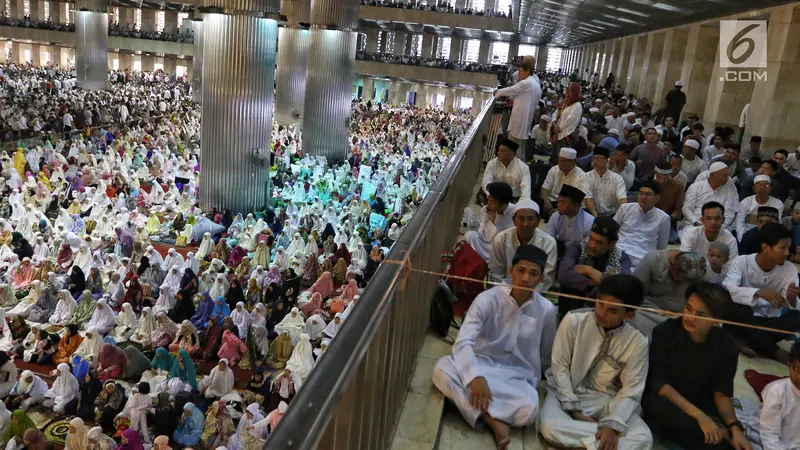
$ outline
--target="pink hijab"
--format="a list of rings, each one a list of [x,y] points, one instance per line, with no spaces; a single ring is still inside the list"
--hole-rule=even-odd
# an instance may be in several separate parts
[[[350,279],[348,283],[344,288],[342,293],[342,297],[344,297],[348,302],[353,300],[353,299],[358,293],[358,288],[356,280]]]
[[[321,308],[322,298],[321,294],[318,292],[314,292],[311,297],[311,301],[305,304],[301,308],[301,310],[306,317],[310,317],[313,313]]]
[[[310,290],[312,297],[314,293],[319,293],[322,298],[327,298],[333,293],[334,289],[331,273],[327,271],[321,274],[319,278],[312,286]]]

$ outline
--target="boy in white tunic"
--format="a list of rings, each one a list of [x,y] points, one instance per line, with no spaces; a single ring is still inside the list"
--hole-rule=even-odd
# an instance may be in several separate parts
[[[604,303],[597,303],[594,311],[573,311],[565,316],[558,331],[553,349],[552,365],[547,374],[548,394],[542,409],[540,432],[549,442],[568,448],[642,450],[650,449],[654,441],[648,427],[637,413],[644,390],[648,367],[648,343],[646,337],[625,321],[634,318],[636,311],[627,307],[641,305],[645,289],[640,280],[633,276],[620,274],[605,278],[598,287],[598,299]]]
[[[530,426],[538,415],[539,398],[536,387],[544,367],[549,364],[552,346],[556,333],[557,308],[533,290],[542,280],[548,256],[543,250],[531,245],[521,245],[516,251],[512,265],[508,272],[514,287],[495,287],[480,294],[469,309],[460,330],[451,355],[443,357],[437,362],[432,383],[454,402],[467,422],[475,428],[479,418],[483,419],[493,431],[499,449],[505,449],[509,444],[509,427]]]
[[[800,397],[800,342],[796,342],[792,347],[789,366],[790,371],[789,378],[777,380],[767,385],[762,392],[763,404],[760,412],[759,425],[762,446],[766,449],[773,450],[791,450],[800,448],[800,431],[797,426],[800,421],[800,405],[797,401]]]

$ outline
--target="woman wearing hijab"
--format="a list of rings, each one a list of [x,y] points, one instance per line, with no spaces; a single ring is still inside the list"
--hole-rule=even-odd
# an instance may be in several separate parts
[[[191,385],[193,389],[197,390],[198,388],[195,371],[195,364],[186,350],[182,349],[178,351],[178,355],[169,373],[169,378],[177,378]]]
[[[306,324],[305,333],[309,335],[310,341],[316,343],[321,339],[323,330],[326,328],[327,324],[320,314],[315,314],[306,319]]]
[[[73,364],[75,364],[75,357],[79,357],[79,361],[87,361],[92,363],[96,363],[103,340],[93,328],[88,328],[85,333],[85,336],[81,343],[78,347],[73,356]]]
[[[149,306],[142,309],[142,314],[137,323],[136,328],[130,338],[130,341],[146,349],[150,349],[152,342],[152,335],[156,327],[155,319]]]
[[[125,380],[138,380],[149,367],[151,362],[137,347],[128,345],[123,351],[126,358],[126,363],[120,377]]]
[[[152,336],[152,341],[151,348],[154,350],[160,347],[167,347],[172,341],[178,331],[177,326],[163,311],[156,316],[156,326]]]
[[[43,407],[50,408],[57,413],[63,413],[66,405],[80,394],[80,390],[78,382],[74,375],[71,373],[69,365],[62,363],[57,366],[58,373],[57,377],[52,386],[45,394],[42,403]]]
[[[72,266],[74,257],[72,249],[68,243],[63,243],[57,255],[56,262],[56,268],[58,273],[67,273]]]
[[[211,313],[211,318],[216,318],[221,322],[225,317],[229,317],[231,311],[223,296],[220,296],[215,299],[214,303],[214,307]]]
[[[119,253],[125,257],[129,258],[132,256],[134,243],[135,239],[133,235],[129,232],[120,228],[116,228],[115,232],[117,236],[117,241],[119,248]]]
[[[208,410],[205,420],[204,428],[201,437],[203,443],[205,448],[216,449],[226,444],[232,434],[236,431],[232,419],[228,413],[226,404],[223,400],[219,400],[212,403]]]
[[[89,450],[116,450],[118,446],[116,442],[110,437],[104,434],[101,427],[92,427],[87,433],[87,439],[90,445]]]
[[[217,354],[219,357],[230,361],[230,364],[235,366],[242,358],[243,354],[247,352],[247,346],[233,333],[229,330],[225,330],[222,335],[222,342],[219,350]]]
[[[138,432],[130,428],[122,432],[120,445],[117,450],[145,450]]]
[[[186,267],[183,270],[183,274],[180,283],[180,291],[185,291],[190,295],[185,298],[190,298],[198,292],[199,282],[195,272],[192,268]]]
[[[89,290],[84,290],[81,299],[80,303],[78,303],[69,320],[69,323],[74,324],[81,328],[90,320],[96,308],[97,303],[92,294]]]
[[[287,367],[280,372],[276,374],[271,383],[270,388],[270,396],[265,406],[268,410],[274,408],[280,401],[290,401],[302,386],[302,381],[298,375],[293,373],[291,369]]]
[[[253,438],[249,431],[250,426],[262,420],[264,416],[259,409],[259,405],[256,403],[252,403],[247,406],[245,413],[240,420],[235,433],[231,437],[227,445],[228,450],[245,450],[253,448],[260,448],[262,447],[252,445]]]
[[[293,349],[292,343],[290,338],[288,332],[283,332],[274,340],[270,344],[270,349],[269,356],[266,363],[273,369],[283,369],[291,356]]]
[[[234,278],[231,282],[227,294],[225,295],[225,299],[230,311],[234,310],[237,303],[245,301],[245,297],[241,285],[241,280]]]
[[[87,434],[89,429],[85,425],[83,419],[78,417],[71,420],[70,422],[65,444],[65,450],[90,450],[90,446]]]
[[[273,433],[281,420],[285,414],[288,408],[287,402],[281,401],[275,410],[269,413],[267,417],[261,421],[251,426],[257,431],[260,429],[267,428],[269,433]]]
[[[10,421],[0,440],[10,444],[13,440],[15,444],[15,448],[23,448],[23,440],[26,430],[36,428],[36,426],[24,410],[15,410],[11,415]]]
[[[53,357],[53,361],[55,364],[68,363],[71,361],[73,355],[80,345],[83,340],[78,331],[78,325],[74,324],[67,325],[67,333],[60,339],[57,350]]]
[[[207,360],[216,358],[217,353],[221,344],[222,328],[220,320],[213,316],[208,323],[208,327],[203,334],[201,341],[201,357],[203,360]]]
[[[176,352],[181,349],[185,349],[191,356],[195,356],[199,354],[200,348],[200,339],[197,330],[191,322],[185,319],[181,324],[178,332],[175,338],[169,346],[170,352]]]
[[[86,289],[96,298],[100,298],[104,292],[103,282],[103,278],[99,268],[93,266],[90,270],[89,275],[86,282]]]
[[[48,322],[49,317],[54,313],[58,301],[57,290],[57,286],[49,284],[43,289],[34,305],[28,312],[28,319],[32,322],[43,323]]]
[[[305,321],[298,308],[294,307],[283,319],[283,320],[274,327],[274,331],[279,334],[281,334],[285,332],[289,334],[293,345],[296,345],[300,338],[300,334],[304,332],[305,328]]]
[[[99,379],[102,381],[119,378],[127,361],[127,359],[123,351],[115,345],[104,343],[101,347],[98,357],[97,371]]]
[[[175,362],[175,358],[164,348],[158,348],[155,353],[150,365],[151,370],[155,372],[154,375],[157,373],[169,374],[170,373]]]
[[[126,342],[134,333],[137,322],[136,317],[131,305],[128,303],[122,304],[122,310],[116,318],[115,326],[109,334],[118,344]]]
[[[85,420],[94,420],[94,401],[102,390],[103,386],[102,382],[98,379],[95,370],[89,370],[83,379],[80,385],[80,392],[78,398],[65,410],[69,414],[76,415]]]
[[[211,314],[214,309],[214,302],[207,292],[201,292],[201,299],[197,307],[195,314],[192,316],[191,321],[196,328],[200,331],[205,330],[211,316]]]
[[[228,261],[230,257],[231,249],[228,247],[226,238],[221,238],[217,244],[214,249],[214,253],[216,254],[216,258],[220,259],[222,261]]]
[[[26,410],[33,405],[41,402],[48,391],[48,385],[38,376],[29,370],[25,370],[20,376],[18,381],[12,388],[6,401],[6,404],[13,409],[18,408],[22,410]]]
[[[252,307],[256,304],[262,302],[262,290],[255,278],[250,278],[248,281],[247,291],[245,292],[246,304],[248,308]]]
[[[99,424],[105,431],[111,431],[113,428],[114,417],[122,411],[125,401],[125,394],[121,387],[112,380],[109,380],[104,383],[102,390],[95,400],[94,405],[95,424]]]
[[[60,290],[58,295],[59,299],[53,314],[48,319],[49,323],[58,326],[66,326],[70,321],[73,313],[76,309],[78,305],[68,290]]]
[[[325,299],[332,295],[334,291],[334,286],[332,278],[332,274],[329,272],[323,272],[320,276],[318,280],[311,286],[310,291],[311,294],[318,293],[321,295],[322,299]]]
[[[130,419],[129,431],[132,430],[136,431],[146,443],[150,441],[147,419],[147,413],[152,407],[152,397],[149,395],[150,391],[150,385],[146,382],[142,382],[134,387],[133,392],[123,409],[122,414]]]
[[[177,428],[173,434],[173,440],[184,447],[189,447],[197,445],[201,438],[205,421],[202,412],[192,403],[186,403],[183,408],[183,414],[180,420]]]
[[[116,317],[104,298],[98,301],[98,302],[91,318],[85,325],[85,329],[93,329],[101,335],[105,335],[115,327],[116,323]]]
[[[235,379],[228,360],[222,357],[219,362],[203,380],[199,384],[199,391],[208,399],[220,398],[232,392]]]
[[[143,288],[139,281],[138,277],[134,275],[131,278],[129,282],[127,291],[125,293],[123,303],[130,303],[133,307],[134,311],[139,311],[142,307],[142,302],[144,298],[144,293]]]

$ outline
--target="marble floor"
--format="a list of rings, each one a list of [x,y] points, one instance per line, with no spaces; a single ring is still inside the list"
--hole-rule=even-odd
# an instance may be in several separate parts
[[[451,328],[449,338],[443,339],[431,332],[427,334],[424,346],[418,357],[414,375],[404,405],[391,448],[393,450],[490,450],[496,448],[489,429],[474,430],[466,424],[454,406],[445,404],[445,399],[433,385],[431,381],[434,366],[438,358],[450,353],[453,340],[457,334],[457,329]],[[759,398],[744,378],[744,371],[749,369],[782,376],[788,376],[788,368],[780,363],[762,358],[751,358],[740,355],[737,373],[734,384],[736,397],[759,402]],[[555,449],[540,438],[534,426],[526,429],[516,429],[512,431],[512,440],[508,450],[544,450]],[[658,450],[665,450],[669,448],[657,442],[653,449]]]

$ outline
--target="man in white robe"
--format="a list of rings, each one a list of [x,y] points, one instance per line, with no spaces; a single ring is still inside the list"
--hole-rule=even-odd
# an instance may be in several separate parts
[[[730,231],[722,229],[725,215],[725,207],[717,202],[713,201],[703,205],[701,214],[701,226],[686,227],[679,233],[681,238],[680,250],[683,252],[693,252],[705,257],[707,257],[711,244],[716,242],[726,244],[730,251],[730,259],[735,258],[738,254],[738,244],[736,239]]]
[[[621,205],[614,216],[614,220],[620,225],[619,238],[617,246],[628,254],[635,267],[648,253],[654,250],[664,250],[668,244],[671,223],[669,215],[655,206],[659,199],[660,187],[657,182],[650,180],[642,185],[639,189],[638,203],[628,203]]]
[[[527,199],[516,203],[513,217],[514,226],[496,235],[492,243],[492,253],[488,264],[493,282],[501,282],[506,277],[513,263],[513,258],[518,247],[522,244],[533,245],[545,251],[548,256],[543,280],[538,288],[542,290],[548,290],[553,283],[557,257],[557,244],[554,238],[538,228],[539,220],[539,206],[533,200]]]
[[[770,223],[764,225],[759,231],[761,249],[757,254],[743,255],[731,260],[723,285],[729,290],[734,303],[731,307],[730,321],[795,332],[800,328],[800,313],[797,306],[797,299],[800,292],[798,285],[798,273],[796,267],[787,261],[791,244],[791,234],[782,224]],[[747,345],[740,350],[748,356],[755,356],[755,352],[775,359],[785,364],[789,364],[789,354],[776,344],[787,336],[784,334],[737,326],[725,326],[731,333],[745,341]]]
[[[739,206],[739,198],[735,185],[730,178],[730,169],[725,163],[715,162],[710,166],[707,178],[703,179],[702,173],[697,179],[687,190],[683,210],[684,219],[681,226],[701,226],[702,206],[711,201],[716,201],[725,207],[725,219],[723,229],[733,230],[735,216]]]
[[[472,248],[488,263],[492,250],[492,241],[497,234],[514,226],[513,220],[514,206],[512,202],[512,188],[506,182],[494,182],[486,186],[488,194],[487,204],[481,209],[480,224],[477,231],[473,230],[467,231],[465,238]]]
[[[539,294],[531,291],[543,278],[548,256],[543,250],[531,245],[521,245],[516,251],[508,273],[515,287],[498,286],[482,293],[475,300],[466,314],[451,354],[441,358],[434,369],[433,382],[444,395],[454,402],[467,422],[475,428],[479,418],[485,420],[494,433],[498,448],[507,448],[509,441],[509,428],[533,424],[538,414],[539,396],[536,388],[543,368],[548,365],[556,327],[557,308]]]
[[[647,376],[648,364],[648,340],[624,320],[634,318],[636,311],[626,307],[641,305],[644,290],[641,281],[630,275],[614,275],[604,279],[598,287],[598,299],[605,303],[597,303],[594,311],[573,311],[565,316],[558,331],[553,349],[552,365],[547,374],[549,392],[542,408],[540,432],[550,442],[564,447],[589,449],[612,448],[623,450],[649,450],[653,444],[653,437],[648,427],[638,414]]]

